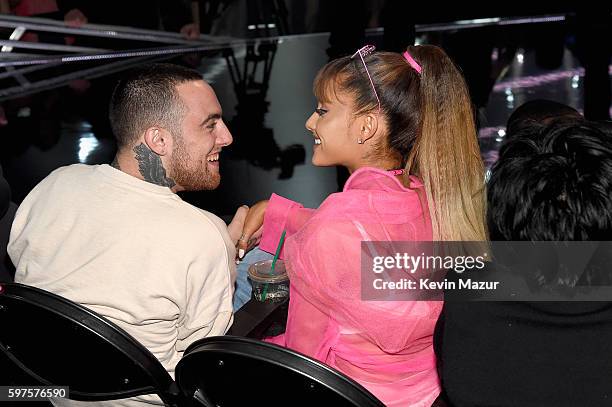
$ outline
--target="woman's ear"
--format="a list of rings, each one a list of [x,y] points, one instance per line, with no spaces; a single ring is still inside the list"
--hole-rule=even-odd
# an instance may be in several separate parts
[[[359,144],[363,144],[375,136],[378,129],[378,115],[370,114],[366,114],[361,118],[360,129],[360,135],[358,141]]]

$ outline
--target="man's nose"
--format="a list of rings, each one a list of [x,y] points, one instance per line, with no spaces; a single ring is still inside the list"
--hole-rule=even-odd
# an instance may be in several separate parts
[[[222,129],[220,129],[220,132],[217,138],[217,144],[223,147],[230,145],[233,141],[233,139],[232,135],[227,127],[223,121],[222,124]]]

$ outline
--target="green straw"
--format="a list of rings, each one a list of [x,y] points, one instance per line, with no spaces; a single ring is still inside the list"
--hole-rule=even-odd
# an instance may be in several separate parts
[[[286,232],[287,231],[283,230],[281,237],[274,256],[271,267],[271,273],[274,271],[276,263],[280,254],[284,241],[286,233]],[[263,290],[262,297],[262,301],[265,301],[267,296],[268,283],[266,283]]]

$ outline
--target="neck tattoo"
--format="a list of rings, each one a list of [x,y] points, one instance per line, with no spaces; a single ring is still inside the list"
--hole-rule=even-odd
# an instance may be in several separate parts
[[[132,149],[136,153],[135,157],[139,166],[139,171],[145,181],[158,185],[170,188],[174,187],[176,184],[173,179],[166,177],[166,171],[162,163],[160,156],[151,151],[144,143],[140,144]]]

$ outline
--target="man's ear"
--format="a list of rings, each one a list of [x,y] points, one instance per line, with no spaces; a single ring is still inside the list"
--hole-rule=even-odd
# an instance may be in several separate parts
[[[161,156],[167,155],[171,148],[171,137],[169,132],[162,128],[158,127],[149,127],[145,132],[144,137],[144,141],[148,148],[158,155]]]

